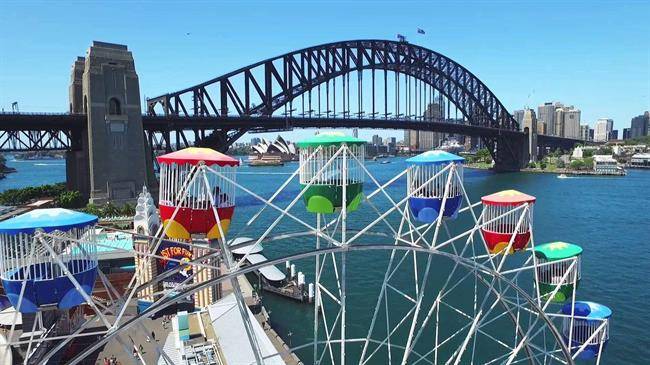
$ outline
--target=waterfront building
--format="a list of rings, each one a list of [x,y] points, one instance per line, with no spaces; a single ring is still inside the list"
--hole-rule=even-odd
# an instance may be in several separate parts
[[[633,155],[630,160],[629,166],[635,168],[650,168],[650,153],[639,153]]]
[[[571,157],[571,159],[582,159],[584,154],[584,151],[582,147],[575,147],[573,151]]]
[[[277,160],[280,162],[292,161],[297,159],[297,154],[295,145],[292,143],[283,139],[279,134],[275,141],[271,142],[263,139],[258,143],[251,146],[253,154],[249,156],[249,160],[264,160],[268,161]]]
[[[543,104],[538,106],[537,119],[538,117],[538,123],[544,123],[546,126],[546,132],[540,134],[555,135],[555,113],[556,107],[553,102],[546,102]]]
[[[610,134],[613,128],[613,120],[608,118],[599,118],[595,125],[594,140],[596,142],[606,142],[609,140]]]
[[[630,134],[630,138],[637,138],[645,136],[650,135],[650,112],[646,111],[643,115],[635,116],[637,117],[632,118],[631,123]]]
[[[593,155],[593,168],[595,173],[599,174],[614,175],[619,174],[620,169],[618,167],[617,161],[610,155]]]

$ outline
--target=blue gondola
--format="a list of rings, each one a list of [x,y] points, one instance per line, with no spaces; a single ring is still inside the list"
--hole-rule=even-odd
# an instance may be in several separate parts
[[[440,173],[450,164],[454,164],[458,176],[452,176],[442,217],[455,218],[462,204],[462,182],[463,172],[462,165],[465,159],[449,152],[438,150],[434,150],[423,153],[406,160],[409,165],[408,176],[408,193],[412,194],[408,201],[411,213],[419,222],[432,223],[437,219],[442,207],[445,188],[452,168]]]
[[[589,340],[588,344],[583,351],[578,354],[577,358],[583,360],[588,360],[596,358],[605,347],[609,339],[609,320],[612,314],[611,309],[603,305],[597,303],[585,301],[576,301],[574,305],[574,316],[573,323],[571,326],[572,303],[565,304],[562,308],[562,313],[570,317],[564,317],[562,333],[564,338],[567,343],[570,335],[571,339],[571,348],[573,353],[577,352],[579,348]],[[605,321],[604,333],[598,330]],[[588,339],[597,331],[599,332],[590,340]]]
[[[56,307],[60,309],[69,309],[86,301],[59,264],[42,243],[34,239],[38,230],[56,235],[56,239],[46,236],[42,237],[52,248],[86,294],[91,295],[97,274],[97,251],[94,242],[94,227],[98,219],[94,215],[58,208],[37,209],[2,222],[0,222],[0,277],[7,296],[12,305],[23,313],[35,313],[42,307]]]

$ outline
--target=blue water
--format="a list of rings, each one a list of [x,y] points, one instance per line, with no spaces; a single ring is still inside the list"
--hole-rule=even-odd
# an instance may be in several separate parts
[[[650,358],[650,317],[647,313],[647,305],[650,301],[650,285],[647,280],[650,270],[650,171],[632,170],[624,178],[582,177],[559,179],[553,174],[529,174],[523,173],[501,174],[465,169],[465,186],[472,201],[477,201],[481,196],[500,190],[513,188],[538,197],[534,214],[534,233],[536,243],[561,240],[579,244],[584,248],[582,267],[582,279],[578,292],[578,299],[595,301],[610,306],[614,312],[611,330],[611,339],[602,364],[647,364]],[[350,325],[349,332],[365,335],[364,329],[372,315],[377,288],[384,275],[386,258],[377,254],[349,255],[350,291],[348,321],[360,321],[364,326]],[[310,337],[313,309],[308,306],[291,302],[269,295],[264,295],[265,306],[271,311],[272,323],[286,340],[292,332],[293,345],[304,342],[297,339]],[[0,191],[10,188],[63,181],[65,174],[64,162],[60,160],[41,161],[9,161],[9,166],[16,167],[19,171],[0,181]],[[298,165],[294,163],[279,167],[242,167],[238,181],[258,194],[268,198]],[[307,240],[303,238],[275,242],[265,245],[265,254],[271,258],[313,247],[313,239]],[[241,231],[246,219],[261,208],[259,201],[242,193],[238,198],[238,206],[231,233]],[[406,167],[403,159],[393,159],[393,163],[383,165],[368,161],[368,169],[381,181],[386,181]],[[248,228],[244,235],[255,237],[272,223],[277,214],[267,207],[258,224]],[[371,209],[364,207],[350,215],[351,226],[362,226],[377,216]],[[290,203],[300,189],[294,182],[278,197],[277,204],[283,207]],[[302,230],[297,224],[284,220],[273,233]],[[312,280],[313,264],[305,260],[295,264],[307,275],[307,282]],[[396,195],[403,194],[405,183],[402,179],[389,190]],[[298,353],[310,364],[309,349]],[[444,273],[447,268],[441,263],[436,272]],[[397,306],[392,309],[397,316],[404,309]],[[302,202],[298,202],[295,211],[301,211]],[[385,230],[385,226],[377,226],[377,231]]]

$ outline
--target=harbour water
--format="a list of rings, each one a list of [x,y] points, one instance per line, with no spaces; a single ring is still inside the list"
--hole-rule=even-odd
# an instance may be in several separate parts
[[[647,278],[650,270],[650,171],[632,170],[624,177],[571,177],[559,180],[555,174],[529,174],[525,173],[495,174],[488,171],[465,169],[465,185],[472,201],[476,201],[483,195],[505,189],[516,189],[537,197],[534,216],[535,242],[540,243],[560,240],[580,244],[584,249],[582,268],[582,279],[578,292],[578,299],[595,301],[610,306],[614,311],[609,344],[602,364],[646,364],[650,356],[650,336],[647,331],[650,327],[647,305],[650,301],[650,285]],[[311,338],[313,311],[311,307],[268,294],[262,299],[271,313],[272,322],[277,331],[287,342],[304,343],[304,338]],[[14,161],[10,157],[7,165],[18,168],[17,172],[0,181],[0,191],[11,188],[64,181],[65,167],[63,160],[27,161]],[[264,197],[270,197],[297,166],[296,162],[279,167],[242,167],[237,181]],[[357,303],[363,303],[364,291],[374,291],[383,278],[384,271],[377,269],[377,263],[372,255],[356,255],[352,260],[355,273],[350,285],[351,297],[358,299]],[[239,232],[250,216],[262,207],[254,198],[242,194],[237,197],[237,208],[231,233]],[[402,158],[394,158],[390,164],[368,162],[367,167],[379,181],[386,181],[407,166]],[[271,242],[265,248],[265,254],[270,257],[282,256],[288,252],[297,252],[314,243],[296,239],[292,241]],[[371,318],[376,294],[368,293],[368,305],[357,305],[348,308],[348,319]],[[273,221],[277,214],[269,211],[261,215],[259,223],[248,228],[244,236],[255,237]],[[287,206],[299,191],[297,184],[290,184],[284,192],[277,197],[278,205]],[[297,264],[311,282],[313,266],[302,262]],[[283,222],[276,232],[301,230],[297,225]],[[359,211],[350,215],[350,220],[370,220]],[[393,193],[403,193],[406,182],[400,181],[393,188]],[[310,351],[306,349],[298,353],[309,363]],[[402,312],[401,308],[394,308],[396,313]]]

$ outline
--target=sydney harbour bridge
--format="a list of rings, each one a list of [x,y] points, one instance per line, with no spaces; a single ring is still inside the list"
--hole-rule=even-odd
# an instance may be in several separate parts
[[[77,58],[72,68],[69,112],[64,114],[24,113],[0,113],[0,151],[66,150],[68,154],[68,185],[92,196],[94,191],[103,190],[105,196],[112,196],[111,188],[99,187],[113,182],[116,191],[133,190],[146,177],[141,177],[133,184],[123,184],[124,178],[108,176],[98,178],[92,169],[114,173],[123,160],[105,161],[107,152],[123,149],[122,159],[144,159],[143,170],[152,170],[152,155],[193,145],[207,146],[224,151],[245,133],[310,128],[361,128],[432,131],[457,134],[480,138],[493,156],[496,171],[516,171],[529,161],[529,131],[524,131],[491,90],[469,70],[446,56],[415,44],[385,40],[355,40],[330,43],[302,49],[264,60],[182,90],[147,99],[146,110],[141,111],[139,83],[131,53],[126,46],[94,41],[86,56]],[[535,140],[541,150],[572,147],[578,140],[540,135]]]

